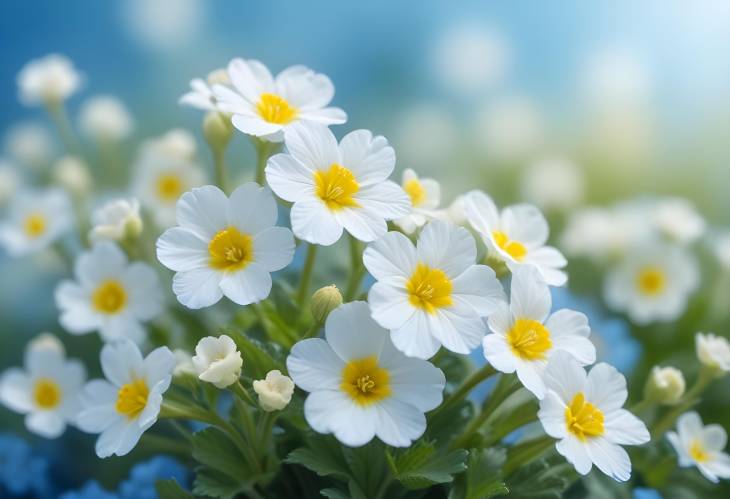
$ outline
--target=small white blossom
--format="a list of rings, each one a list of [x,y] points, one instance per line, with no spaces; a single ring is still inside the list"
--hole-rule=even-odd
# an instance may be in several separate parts
[[[645,398],[651,401],[667,405],[673,405],[679,402],[684,394],[686,386],[684,377],[681,371],[673,367],[668,367],[654,366],[651,371],[645,387]]]
[[[579,204],[583,199],[585,192],[585,180],[583,172],[579,166],[571,161],[563,158],[546,158],[530,165],[523,175],[522,184],[522,193],[525,199],[546,210],[552,209],[567,210]]]
[[[131,133],[133,126],[133,120],[128,110],[118,98],[104,95],[93,97],[84,102],[80,110],[79,123],[80,128],[85,135],[101,142],[116,141],[126,138]]]
[[[214,384],[218,388],[223,389],[236,382],[239,378],[243,361],[234,341],[228,335],[222,335],[218,338],[210,336],[203,338],[197,344],[195,349],[196,355],[192,357],[192,362],[200,380]]]
[[[93,181],[87,164],[80,158],[73,156],[66,156],[56,162],[53,173],[54,180],[71,194],[81,196],[86,194],[91,190]]]
[[[52,54],[41,58],[29,61],[18,74],[17,79],[20,101],[26,105],[51,104],[56,104],[65,100],[78,90],[82,82],[82,75],[76,71],[71,60],[62,55]]]
[[[680,467],[696,466],[703,476],[713,483],[718,483],[721,478],[726,479],[730,478],[730,456],[723,451],[727,442],[727,434],[724,428],[716,423],[704,426],[698,413],[694,411],[680,415],[677,422],[677,432],[667,432],[667,438],[677,453]]]
[[[289,403],[293,394],[295,385],[293,381],[288,376],[282,375],[279,370],[273,370],[267,373],[265,379],[253,381],[253,388],[259,397],[259,402],[263,410],[268,412],[284,409]]]
[[[48,130],[43,126],[33,122],[28,122],[16,125],[8,132],[5,138],[5,145],[11,157],[17,161],[19,165],[33,169],[37,169],[49,165],[54,152],[54,142]]]
[[[715,370],[720,374],[727,373],[730,369],[730,344],[726,338],[710,333],[697,333],[695,337],[696,353],[699,360],[703,365]]]
[[[97,241],[104,239],[119,241],[129,237],[133,238],[138,236],[142,230],[143,224],[140,214],[139,203],[135,198],[129,200],[123,199],[111,200],[92,213],[92,220],[93,226],[90,232],[90,240]]]

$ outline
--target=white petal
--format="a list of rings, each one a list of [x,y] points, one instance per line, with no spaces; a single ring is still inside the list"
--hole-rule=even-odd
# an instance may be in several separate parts
[[[127,268],[122,275],[120,280],[128,291],[129,299],[128,307],[131,313],[138,319],[142,321],[150,320],[159,315],[162,310],[162,293],[158,276],[154,269],[147,264],[140,262],[133,262]]]
[[[449,278],[454,279],[460,275],[475,263],[477,254],[476,245],[473,237],[465,228],[456,226],[448,221],[434,220],[426,225],[422,231],[417,242],[417,252],[419,260],[431,267],[440,269],[446,273]]]
[[[529,267],[521,267],[513,274],[511,286],[510,306],[513,316],[517,319],[521,319],[526,318],[542,322],[547,318],[552,306],[552,300],[549,288],[545,282],[535,270]]]
[[[369,273],[378,281],[393,285],[404,285],[405,281],[410,277],[416,266],[417,260],[415,248],[410,240],[403,234],[394,231],[386,233],[383,237],[368,245],[363,254],[363,262]]]
[[[166,391],[170,384],[171,380],[171,375],[167,375],[169,376],[151,387],[144,410],[139,415],[137,418],[137,424],[140,428],[143,431],[152,426],[157,420],[162,402],[162,394]]]
[[[505,299],[504,292],[500,283],[497,279],[495,273],[491,268],[484,265],[475,265],[470,267],[464,272],[452,281],[453,289],[453,296],[454,300],[462,301],[475,310],[480,316],[485,317],[493,313],[497,308]]]
[[[725,447],[727,443],[727,434],[724,428],[717,424],[709,424],[703,428],[703,432],[702,436],[703,442],[707,448],[716,451],[722,451]]]
[[[197,309],[210,306],[218,302],[223,295],[220,285],[223,275],[222,273],[206,267],[176,273],[173,279],[172,288],[179,302],[185,306],[192,309]]]
[[[363,206],[387,220],[391,220],[408,215],[412,210],[410,199],[403,189],[395,183],[391,181],[385,181],[370,185],[360,190],[353,198]]]
[[[157,259],[166,267],[177,272],[190,270],[207,266],[210,258],[208,247],[208,242],[204,240],[192,230],[180,227],[167,229],[157,241]]]
[[[575,437],[570,435],[556,443],[556,450],[568,460],[575,468],[578,473],[582,475],[586,475],[590,472],[592,465],[592,461],[588,454],[586,446]]]
[[[567,281],[567,275],[564,271],[559,270],[567,265],[566,259],[559,251],[554,248],[545,246],[529,251],[523,263],[534,266],[539,272],[548,285],[555,286],[563,286]]]
[[[146,382],[149,387],[152,387],[163,381],[167,382],[168,386],[176,361],[175,355],[171,352],[169,348],[163,346],[156,349],[149,353],[143,362],[143,366]]]
[[[605,413],[609,413],[621,408],[625,402],[628,394],[626,386],[626,379],[616,368],[605,363],[599,363],[592,368],[588,374],[586,385],[586,399],[595,405]]]
[[[268,138],[283,129],[283,125],[276,124],[265,121],[259,116],[251,116],[240,114],[234,114],[231,119],[231,121],[235,128],[243,133],[257,137]],[[272,140],[276,142],[281,140]]]
[[[586,446],[588,454],[593,462],[602,472],[618,481],[626,481],[630,478],[631,472],[631,462],[629,456],[623,448],[610,442],[604,438],[599,437],[591,439],[586,442]]]
[[[549,228],[547,222],[539,209],[535,206],[527,204],[520,204],[506,207],[502,213],[501,218],[503,229],[510,240],[518,241],[529,249],[536,248],[544,245],[547,240],[549,233]]]
[[[589,365],[594,363],[596,358],[596,350],[594,345],[588,338],[590,331],[588,324],[588,318],[582,313],[566,309],[563,309],[556,312],[549,317],[545,324],[546,328],[549,330],[554,350],[562,350],[571,354],[577,361],[583,365]]]
[[[334,164],[338,164],[342,162],[336,140],[333,133],[325,126],[319,125],[297,123],[286,128],[284,135],[286,147],[289,153],[306,167],[312,170],[328,169]]]
[[[496,369],[505,373],[511,373],[515,372],[517,365],[515,356],[505,338],[498,334],[487,334],[482,341],[484,355],[487,361]]]
[[[539,361],[526,361],[518,360],[516,366],[516,372],[519,379],[525,388],[535,395],[537,399],[542,399],[545,394],[546,388],[542,378],[542,373],[544,370],[544,364]]]
[[[311,393],[307,398],[304,405],[304,412],[306,420],[315,431],[322,433],[333,433],[340,442],[348,446],[354,447],[361,446],[369,442],[375,435],[375,426],[377,419],[376,408],[372,406],[366,407],[361,407],[357,405],[344,393],[338,390],[325,390]]]
[[[304,66],[293,66],[286,69],[277,75],[275,83],[278,92],[282,96],[291,104],[295,107],[301,109],[316,109],[321,108],[330,103],[334,95],[334,86],[329,78],[325,74],[317,73]]]
[[[293,346],[290,354],[287,358],[287,369],[295,384],[306,391],[312,392],[318,390],[338,390],[342,379],[342,370],[345,364],[334,352],[327,342],[318,338],[301,340]]]
[[[699,437],[703,431],[703,426],[702,421],[698,413],[693,411],[682,414],[677,421],[677,427],[680,438],[684,441]]]
[[[342,235],[343,227],[319,199],[309,198],[297,202],[293,205],[290,215],[293,232],[298,238],[306,241],[312,244],[317,244],[327,246],[331,245],[338,241]]]
[[[271,272],[279,270],[290,264],[294,256],[295,248],[294,238],[292,233],[288,228],[280,227],[271,227],[256,234],[254,238],[254,255],[253,260],[267,271]]]
[[[259,186],[256,182],[249,182],[241,185],[233,191],[228,202],[228,222],[243,233],[252,235],[271,227],[276,223],[278,213],[275,199],[268,188]]]
[[[138,347],[132,342],[128,340],[122,340],[104,345],[100,353],[101,366],[105,376],[110,382],[118,387],[131,382],[137,376],[141,376],[143,372],[143,361],[141,353]]]
[[[122,456],[127,454],[132,450],[139,440],[144,431],[137,425],[135,420],[120,419],[102,433],[98,439],[95,447],[97,455],[101,458],[108,457],[112,455]]]
[[[176,205],[176,213],[177,221],[180,226],[191,230],[200,236],[203,240],[208,241],[213,238],[216,233],[228,226],[227,214],[228,198],[217,186],[208,185],[201,187],[194,188],[181,196]]]
[[[411,305],[407,294],[404,290],[395,288],[386,284],[377,281],[371,288],[368,294],[368,302],[370,306],[373,319],[380,325],[385,328],[390,330],[399,328],[409,321],[418,310],[412,305]]]
[[[694,461],[688,453],[686,448],[683,446],[678,434],[675,432],[670,431],[665,434],[667,438],[677,454],[679,466],[686,467],[692,466]]]
[[[266,66],[259,61],[254,59],[246,60],[239,58],[235,58],[229,62],[227,69],[231,82],[237,91],[241,93],[249,102],[256,103],[261,93],[274,91],[274,79]]]
[[[366,242],[374,241],[384,235],[387,231],[387,224],[384,218],[378,213],[366,207],[361,208],[345,208],[334,213],[336,220],[354,237],[359,240]]]
[[[420,437],[424,432],[426,428],[426,419],[423,412],[417,408],[394,397],[382,401],[377,407],[377,411],[379,416],[376,428],[376,434],[380,440],[389,445],[397,447],[407,447],[411,445],[412,441]]]
[[[340,306],[330,313],[325,323],[325,334],[327,341],[338,356],[346,361],[373,356],[379,359],[384,344],[387,340],[387,332],[372,319],[367,302],[355,301]]]
[[[39,411],[27,415],[25,419],[25,424],[28,430],[45,438],[53,439],[62,435],[66,427],[66,423],[62,417],[55,411]]]
[[[70,281],[63,281],[57,287],[55,293],[55,300],[57,305],[61,312],[59,320],[64,329],[73,334],[81,334],[90,332],[98,329],[101,323],[99,314],[92,310],[90,293],[74,282]]]
[[[614,444],[627,445],[640,445],[646,443],[650,440],[650,436],[645,424],[638,418],[626,410],[620,409],[606,416],[605,425],[605,438]]]
[[[429,316],[429,323],[432,335],[440,341],[444,347],[456,353],[468,354],[480,344],[487,331],[486,324],[470,307],[455,302],[451,307],[437,310],[435,314]]]
[[[81,397],[84,409],[79,412],[76,418],[75,423],[81,430],[90,433],[99,433],[111,425],[116,419],[121,417],[115,409],[115,405],[118,395],[118,388],[105,380],[98,379],[89,381],[84,387]]]
[[[441,404],[443,397],[443,391],[445,384],[445,377],[443,372],[432,364],[421,359],[406,357],[402,352],[398,351],[390,341],[386,341],[380,360],[382,367],[388,370],[390,384],[393,391],[393,396],[399,400],[417,408],[422,412],[432,410]]]
[[[702,465],[706,470],[717,477],[724,479],[730,478],[730,458],[727,454],[718,452],[713,457],[710,462],[702,463]],[[702,472],[702,467],[699,468]]]
[[[273,156],[269,159],[265,168],[266,180],[276,195],[285,200],[291,202],[297,202],[314,194],[314,172],[293,156],[289,154],[280,153]]]
[[[300,120],[303,122],[325,125],[333,125],[345,123],[347,120],[347,115],[344,110],[336,107],[329,107],[320,109],[303,111],[300,115]]]
[[[499,213],[495,203],[489,196],[480,191],[472,191],[464,196],[464,207],[467,218],[473,229],[487,238],[491,238],[492,232],[498,229],[500,224]]]
[[[353,172],[357,181],[361,186],[378,183],[387,179],[393,171],[396,159],[395,152],[384,136],[373,136],[369,130],[356,130],[343,137],[339,145],[342,159],[342,165]]]
[[[272,285],[272,281],[270,273],[262,266],[255,262],[251,262],[244,269],[234,272],[225,272],[220,282],[220,288],[225,296],[235,303],[241,305],[245,305],[263,300],[269,295]]]
[[[113,316],[102,323],[99,329],[99,333],[105,342],[109,342],[124,339],[130,340],[136,344],[140,344],[145,340],[147,335],[146,331],[139,321],[127,314]]]
[[[77,259],[75,263],[75,275],[83,286],[94,286],[105,279],[118,275],[126,266],[128,261],[126,256],[122,250],[114,243],[110,241],[101,241],[94,244],[90,251],[83,252]]]
[[[17,368],[10,368],[4,372],[0,380],[0,401],[9,408],[14,411],[21,413],[26,413],[34,409],[34,404],[31,398],[31,394],[33,390],[32,380],[25,372]]]
[[[557,394],[564,403],[569,404],[577,392],[584,392],[587,378],[586,372],[572,356],[566,352],[558,351],[551,356],[544,374],[544,381],[547,389],[552,390]],[[594,403],[594,400],[586,396],[589,401]]]
[[[431,333],[427,313],[417,310],[405,324],[398,328],[391,331],[391,339],[395,347],[409,357],[414,357],[422,359],[427,359],[433,357],[439,349],[441,344],[437,338]]]
[[[565,412],[566,406],[555,392],[548,390],[545,395],[540,401],[540,408],[538,412],[538,417],[545,431],[549,436],[560,439],[568,437],[565,416]]]
[[[491,331],[500,335],[505,336],[513,326],[513,317],[509,305],[505,300],[498,305],[496,309],[488,318],[487,323]]]

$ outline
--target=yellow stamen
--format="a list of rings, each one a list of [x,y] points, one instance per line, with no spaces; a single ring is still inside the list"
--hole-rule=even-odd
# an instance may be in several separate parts
[[[298,113],[296,108],[292,107],[287,100],[275,94],[269,93],[263,93],[260,97],[260,99],[256,106],[256,110],[263,120],[270,123],[279,124],[287,124],[296,119]]]
[[[58,383],[49,378],[40,378],[36,380],[33,391],[33,399],[38,407],[45,410],[49,410],[56,407],[60,404],[62,397],[62,391]]]
[[[341,389],[351,397],[358,405],[366,406],[386,398],[391,395],[391,389],[389,379],[389,372],[385,369],[379,366],[376,358],[372,356],[364,358],[350,361],[344,367],[342,373],[342,378]]]
[[[406,192],[409,196],[411,200],[413,207],[416,207],[420,205],[425,201],[426,197],[426,191],[421,182],[417,179],[412,179],[404,183],[403,187]]]
[[[525,360],[541,360],[545,358],[545,353],[551,348],[552,344],[549,331],[544,325],[537,321],[529,319],[517,319],[514,324],[507,334],[507,340],[514,354],[519,357]]]
[[[145,381],[141,379],[137,379],[130,383],[124,385],[120,388],[115,406],[116,411],[130,419],[139,415],[146,407],[149,391]]]
[[[101,283],[92,294],[92,304],[95,310],[107,314],[115,314],[123,310],[127,302],[127,294],[125,289],[119,280],[109,279]]]
[[[649,266],[640,270],[637,276],[636,284],[638,288],[644,295],[655,296],[662,293],[666,287],[666,277],[664,271],[660,267]]]
[[[26,234],[29,238],[35,238],[41,236],[45,232],[47,227],[47,223],[46,219],[44,215],[40,213],[33,213],[28,215],[25,219],[24,224],[24,230]]]
[[[218,232],[209,243],[210,266],[216,269],[229,271],[240,270],[246,267],[253,259],[253,238],[248,234],[239,232],[236,228],[232,226]]]
[[[689,449],[689,454],[696,462],[701,463],[708,461],[710,457],[702,442],[697,439],[693,439]]]
[[[177,174],[165,173],[159,175],[157,179],[157,191],[158,197],[164,201],[169,201],[167,202],[176,201],[182,195],[184,188],[183,183]]]
[[[604,415],[599,409],[589,402],[585,402],[585,397],[583,393],[579,391],[574,397],[570,404],[565,410],[565,418],[568,431],[574,434],[579,440],[584,441],[591,437],[596,437],[604,434]]]
[[[437,268],[432,268],[420,262],[405,285],[409,295],[409,300],[411,304],[431,314],[435,313],[437,309],[450,306],[453,302],[451,294],[453,286],[451,281],[443,271]]]
[[[511,240],[508,238],[507,234],[501,231],[493,231],[492,235],[494,243],[501,249],[517,261],[522,261],[527,253],[527,248],[521,243],[517,241]]]
[[[325,204],[331,211],[338,211],[347,207],[355,207],[360,206],[353,197],[359,190],[359,185],[355,178],[354,174],[348,169],[338,164],[332,164],[328,170],[319,170],[314,173],[314,178],[316,194]]]

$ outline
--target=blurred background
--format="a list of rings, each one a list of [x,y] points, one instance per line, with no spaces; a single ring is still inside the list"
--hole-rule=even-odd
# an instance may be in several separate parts
[[[118,96],[134,116],[134,135],[124,143],[126,157],[133,157],[134,145],[177,126],[197,134],[202,160],[209,161],[200,132],[200,113],[177,105],[190,80],[223,66],[233,57],[259,58],[275,73],[293,64],[304,64],[331,77],[337,90],[333,104],[348,111],[349,123],[334,129],[338,136],[361,127],[385,135],[396,148],[399,171],[408,167],[442,182],[442,205],[446,206],[459,194],[476,187],[486,190],[502,205],[523,200],[536,203],[546,210],[554,236],[559,235],[571,210],[582,205],[607,205],[638,196],[678,196],[690,199],[712,230],[730,225],[730,2],[720,0],[583,2],[576,0],[549,2],[418,1],[310,2],[203,0],[48,1],[0,2],[0,132],[3,158],[14,163],[18,154],[18,131],[37,130],[29,149],[50,163],[63,150],[41,108],[25,108],[17,98],[16,74],[27,61],[52,53],[66,54],[84,76],[83,89],[66,103],[73,123],[85,98],[102,93]],[[707,319],[690,304],[691,318],[678,325],[653,328],[631,326],[624,318],[607,312],[600,301],[600,278],[591,276],[592,268],[571,261],[571,287],[560,298],[566,305],[594,311],[591,320],[605,323],[606,343],[617,345],[610,360],[636,376],[630,380],[639,398],[646,372],[654,363],[670,359],[681,368],[693,357],[692,334],[701,327],[730,329],[727,313]],[[0,366],[18,365],[24,342],[42,330],[60,332],[52,292],[62,273],[41,258],[14,260],[0,254]],[[710,420],[728,425],[726,390],[717,389],[703,414]],[[249,142],[237,138],[230,165],[243,173],[254,160]],[[3,425],[25,435],[21,419],[3,410],[0,416]],[[82,454],[93,457],[86,442]]]

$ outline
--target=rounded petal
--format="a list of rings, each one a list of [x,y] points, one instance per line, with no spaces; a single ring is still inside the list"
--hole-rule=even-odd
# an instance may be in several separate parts
[[[246,114],[234,114],[230,120],[236,129],[245,134],[257,137],[265,137],[267,138],[279,132],[283,129],[283,125],[272,123],[265,121],[259,116],[253,116]]]
[[[138,347],[131,340],[120,340],[104,345],[100,353],[101,366],[105,376],[113,385],[119,387],[132,381],[135,373],[142,373],[143,361],[141,353]]]
[[[544,322],[550,312],[552,305],[552,300],[550,291],[547,285],[537,272],[532,268],[523,266],[513,274],[511,286],[510,305],[513,316],[517,319],[525,318],[535,320],[539,322]]]
[[[354,237],[359,240],[366,242],[374,241],[387,233],[387,224],[384,218],[378,213],[366,207],[362,208],[346,208],[340,211],[334,212],[335,219]]]
[[[62,435],[66,427],[66,423],[62,416],[57,411],[39,411],[27,415],[25,419],[25,424],[29,431],[48,439],[53,439]]]
[[[164,266],[176,272],[187,271],[203,267],[207,267],[210,257],[208,246],[208,242],[202,239],[197,233],[192,230],[180,227],[175,227],[166,230],[157,241],[156,245],[157,251],[157,258]]]
[[[146,331],[139,321],[127,314],[114,316],[110,319],[102,323],[99,329],[99,333],[105,342],[110,342],[122,339],[126,339],[130,340],[136,344],[140,344],[145,340],[147,335]]]
[[[567,282],[568,276],[564,271],[560,270],[567,265],[567,260],[556,248],[545,246],[533,250],[528,253],[523,263],[534,266],[549,286],[562,286]]]
[[[504,291],[500,283],[497,279],[494,270],[484,265],[475,265],[470,267],[464,272],[452,281],[453,289],[453,298],[466,304],[475,310],[479,316],[484,317],[488,316],[494,312],[505,299]]]
[[[157,348],[148,354],[143,362],[143,366],[146,382],[150,387],[154,386],[161,382],[166,382],[168,386],[171,378],[172,373],[176,363],[176,357],[167,346]],[[165,386],[163,392],[168,388]]]
[[[487,334],[482,341],[483,349],[483,353],[487,361],[496,369],[505,373],[514,373],[517,367],[516,358],[507,342],[503,336],[496,334]]]
[[[590,471],[592,467],[592,462],[585,445],[575,437],[570,435],[556,443],[556,450],[570,462],[579,474],[583,475],[587,475]]]
[[[227,214],[228,198],[217,186],[207,185],[208,186],[197,187],[183,194],[178,201],[176,207],[176,215],[178,224],[182,227],[192,231],[205,241],[209,241],[221,230],[226,228],[228,224]]]
[[[560,439],[568,437],[565,416],[565,412],[566,406],[555,392],[548,390],[540,401],[540,408],[538,412],[538,417],[545,431],[549,436]]]
[[[502,212],[501,218],[502,224],[502,228],[510,240],[518,241],[530,249],[539,247],[545,244],[549,235],[549,227],[541,211],[535,206],[527,204],[519,204],[505,208]]]
[[[431,267],[440,269],[445,272],[450,279],[455,279],[475,263],[477,253],[475,240],[465,228],[457,226],[449,222],[435,219],[424,227],[418,239],[417,246],[417,253],[419,260]]]
[[[377,405],[378,418],[375,431],[378,438],[388,445],[396,447],[407,447],[424,433],[426,428],[426,419],[424,413],[417,408],[398,399],[393,397],[385,400]]]
[[[104,430],[97,440],[95,448],[98,457],[105,458],[112,455],[123,456],[129,453],[136,445],[144,431],[136,424],[136,420],[119,419],[111,426]]]
[[[692,411],[682,414],[677,421],[677,427],[680,437],[683,441],[700,436],[703,431],[703,426],[702,421],[699,415],[696,411]]]
[[[21,413],[27,413],[33,410],[34,404],[31,395],[33,388],[31,379],[23,370],[16,368],[10,368],[4,372],[0,380],[0,401],[9,408],[14,411]]]
[[[294,256],[295,248],[294,238],[292,232],[288,228],[282,227],[269,227],[255,235],[253,244],[254,248],[254,255],[253,260],[267,271],[272,272],[279,270],[290,264]]]
[[[513,325],[513,318],[509,305],[505,300],[499,304],[494,312],[488,316],[487,322],[489,329],[493,332],[505,337]]]
[[[285,144],[289,153],[306,167],[311,170],[327,169],[334,164],[340,164],[342,161],[334,134],[326,126],[315,124],[307,124],[297,123],[286,128],[284,135]],[[311,176],[309,181],[313,183]]]
[[[89,381],[84,387],[81,396],[83,408],[78,414],[75,419],[75,423],[82,431],[90,433],[100,433],[110,426],[117,419],[122,417],[115,409],[115,405],[118,395],[118,388],[105,380],[98,379]]]
[[[98,314],[92,310],[90,292],[86,290],[74,282],[70,281],[62,281],[55,290],[55,300],[57,305],[61,312],[59,320],[64,329],[73,334],[81,334],[91,332],[98,329],[101,323],[101,320]]]
[[[287,358],[287,369],[295,384],[304,390],[311,392],[319,390],[338,390],[342,379],[342,370],[345,364],[342,359],[337,356],[327,342],[318,338],[313,338],[300,341],[293,346],[290,354]]]
[[[318,109],[323,107],[330,103],[334,95],[335,89],[331,81],[326,75],[315,72],[304,66],[298,65],[289,67],[277,75],[275,82],[277,92],[295,107],[302,110]]]
[[[588,374],[586,385],[586,399],[598,407],[605,414],[610,413],[621,408],[625,402],[628,394],[627,390],[625,377],[614,367],[605,363],[599,363],[592,368]]]
[[[544,382],[547,389],[555,392],[566,405],[571,402],[576,393],[584,391],[587,380],[587,375],[584,368],[567,352],[557,351],[550,358],[547,366],[544,372]],[[594,404],[596,402],[586,394],[587,400]]]
[[[486,324],[470,307],[455,302],[451,307],[437,310],[435,314],[428,316],[431,334],[442,343],[444,347],[455,353],[468,354],[481,343],[487,331]]]
[[[223,275],[222,273],[206,267],[176,273],[173,279],[172,288],[179,302],[185,306],[192,309],[197,309],[210,306],[218,302],[224,294],[220,286]]]
[[[441,345],[440,341],[431,333],[427,314],[425,312],[417,311],[401,327],[391,330],[391,339],[395,347],[409,357],[414,357],[422,359],[427,359],[433,357],[437,352]]]
[[[370,289],[368,295],[368,299],[373,319],[381,326],[390,330],[399,328],[409,321],[418,310],[412,305],[411,305],[407,294],[404,290],[396,288],[380,282],[376,282]]]
[[[715,479],[714,482],[719,482],[718,478],[726,479],[730,477],[730,458],[727,454],[718,452],[713,457],[710,462],[703,463],[697,467],[705,476],[712,480],[710,477],[714,475]]]
[[[290,154],[279,153],[269,158],[265,171],[267,182],[276,195],[285,200],[291,202],[297,202],[314,194],[314,171]]]
[[[723,451],[727,443],[727,434],[724,428],[717,424],[711,424],[704,427],[702,437],[707,448],[717,451]]]
[[[592,462],[605,474],[618,481],[627,481],[631,475],[631,462],[629,456],[623,448],[610,442],[604,438],[598,437],[587,441],[585,445],[589,456]]]
[[[370,185],[360,190],[354,197],[358,203],[386,220],[391,220],[406,216],[412,211],[411,201],[405,191],[395,183],[391,181],[385,181]]]
[[[295,203],[292,208],[290,214],[292,227],[293,231],[297,238],[304,240],[312,244],[317,244],[325,246],[332,245],[340,239],[343,231],[343,227],[335,217],[325,206],[322,202],[314,198],[308,198]]]
[[[259,61],[254,59],[246,60],[239,58],[235,58],[229,62],[227,69],[233,87],[247,100],[252,103],[256,103],[261,93],[273,91],[275,86],[273,77],[267,67]]]
[[[379,358],[383,349],[384,344],[387,340],[387,332],[372,319],[367,303],[362,301],[356,301],[341,305],[330,313],[326,320],[325,329],[326,340],[338,356],[345,361],[373,356]]]
[[[645,424],[638,418],[627,410],[620,409],[608,415],[605,421],[605,438],[612,443],[622,445],[640,445],[646,443],[650,440],[650,435]]]
[[[326,107],[328,108],[306,110],[301,112],[300,119],[303,122],[307,122],[316,124],[327,125],[327,126],[331,125],[342,124],[347,121],[347,115],[345,111],[340,108],[334,107]]]
[[[385,284],[404,286],[406,281],[411,275],[417,264],[416,250],[410,239],[401,233],[393,231],[386,233],[383,237],[368,245],[363,254],[363,262],[369,273],[377,280]]]
[[[541,399],[545,396],[546,387],[542,378],[542,371],[544,371],[544,364],[539,361],[518,361],[516,364],[516,369],[517,377],[525,388],[535,395],[536,398]]]
[[[162,310],[162,301],[163,297],[158,276],[154,269],[148,264],[141,262],[133,262],[127,268],[122,275],[120,279],[125,286],[129,291],[129,301],[128,308],[130,312],[136,318],[142,321],[150,320],[159,315]]]
[[[233,191],[227,204],[228,218],[229,224],[234,226],[243,233],[254,235],[261,231],[274,226],[278,215],[276,202],[269,188],[259,186],[256,182],[249,182],[241,185]]]
[[[472,191],[464,196],[464,207],[467,219],[474,230],[488,239],[491,238],[491,233],[499,228],[500,221],[499,212],[493,200],[487,195],[480,191]]]
[[[352,171],[360,185],[368,185],[378,183],[387,179],[393,171],[396,159],[395,152],[384,136],[373,136],[369,130],[356,130],[349,133],[340,141],[339,148],[342,159],[342,165]]]
[[[261,265],[256,262],[252,262],[241,270],[234,272],[225,272],[220,282],[220,288],[225,296],[235,303],[242,305],[258,302],[264,299],[269,295],[272,285],[272,281],[270,273]]]
[[[337,390],[324,390],[311,393],[307,398],[304,405],[304,412],[306,420],[315,431],[326,434],[331,433],[342,443],[351,447],[357,447],[366,444],[375,436],[377,416],[377,410],[374,406],[364,407],[357,406],[344,392]]]
[[[443,371],[429,362],[420,359],[407,357],[395,348],[391,341],[387,341],[381,355],[380,364],[388,370],[390,383],[393,393],[393,397],[414,407],[423,412],[431,410],[439,406],[443,399],[443,392],[446,380]]]

